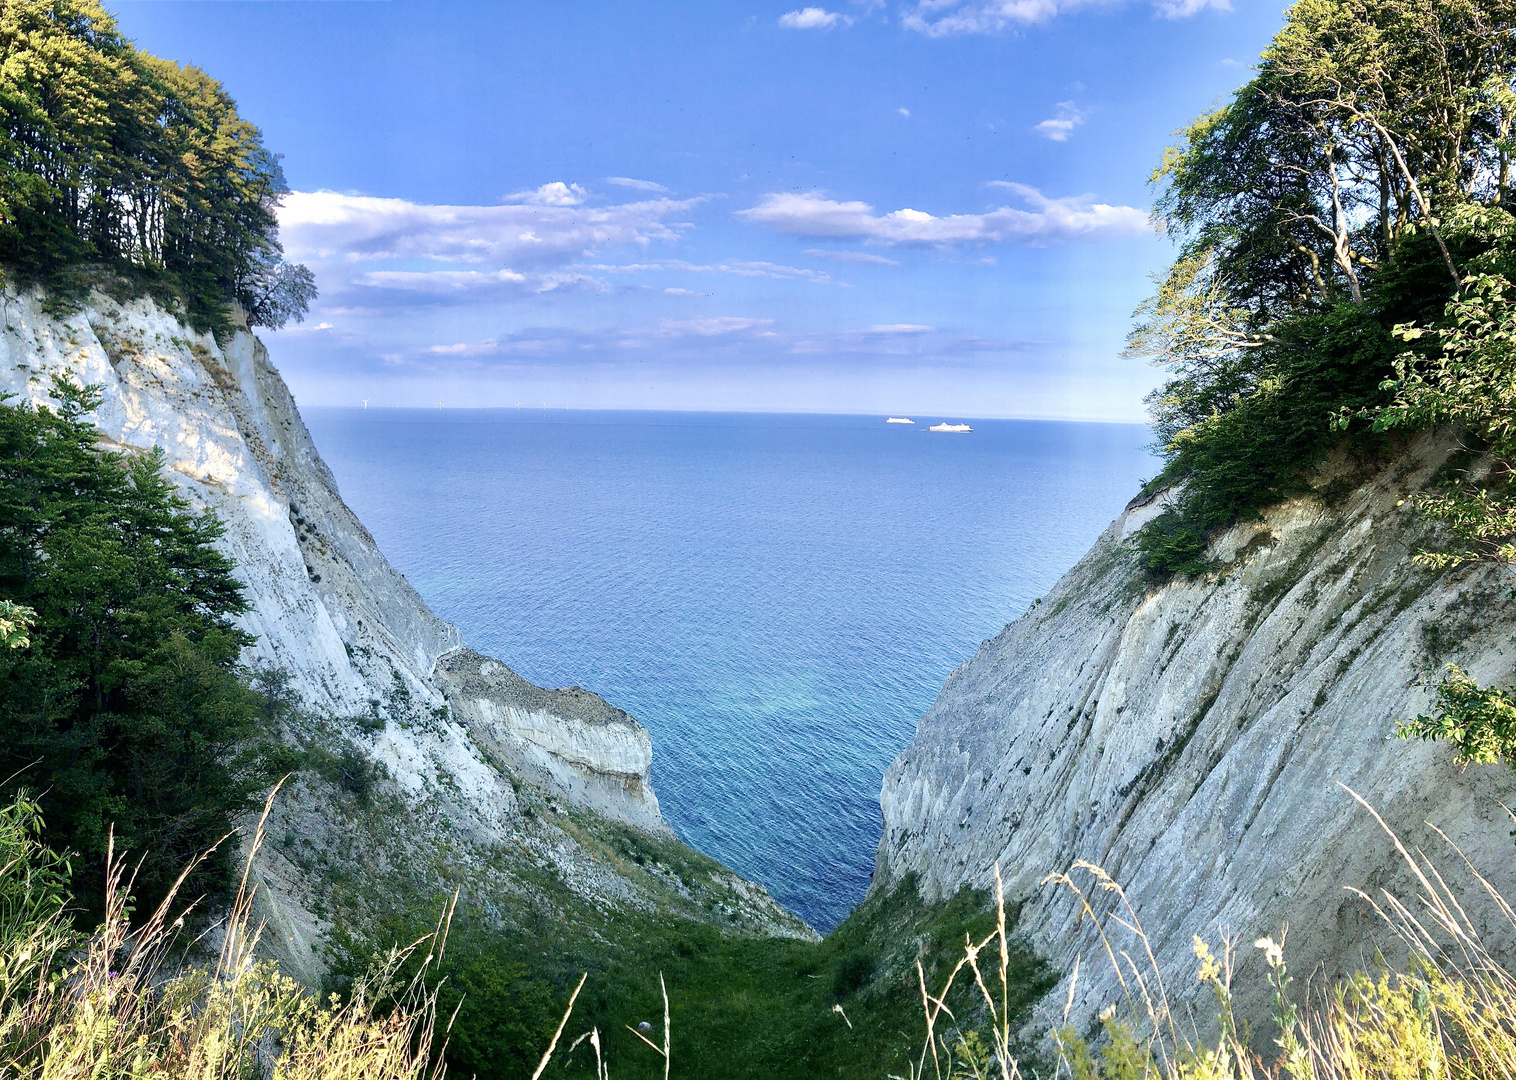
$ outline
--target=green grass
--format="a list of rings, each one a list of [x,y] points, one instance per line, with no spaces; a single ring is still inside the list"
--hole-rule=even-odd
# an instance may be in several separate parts
[[[495,921],[478,911],[458,913],[440,969],[445,978],[439,1003],[444,1015],[460,1004],[447,1055],[454,1074],[484,1079],[528,1075],[582,972],[589,975],[564,1033],[564,1045],[595,1028],[612,1069],[627,1080],[662,1075],[662,1059],[626,1029],[646,1019],[660,1036],[662,1019],[660,975],[669,994],[674,1075],[733,1078],[877,1078],[899,1072],[920,1052],[924,1028],[916,963],[919,956],[934,993],[969,935],[979,942],[995,928],[995,913],[989,894],[965,889],[944,903],[923,903],[913,878],[868,899],[823,942],[732,936],[713,926],[681,918],[574,906],[549,913],[513,912]],[[1012,1007],[1022,1018],[1055,981],[1046,964],[1020,944],[1012,944],[1010,973]],[[595,1071],[592,1050],[586,1041],[570,1052],[560,1046],[547,1075],[576,1075]],[[386,919],[373,944],[422,936],[427,920],[416,915]],[[970,985],[955,990],[949,1004],[967,1028],[977,1016]],[[345,971],[361,972],[371,956],[354,948]]]

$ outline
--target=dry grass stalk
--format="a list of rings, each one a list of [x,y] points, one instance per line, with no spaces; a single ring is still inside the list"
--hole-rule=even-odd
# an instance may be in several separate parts
[[[1042,882],[1068,889],[1077,899],[1080,921],[1088,917],[1120,991],[1121,1001],[1109,1004],[1099,1015],[1102,1034],[1096,1045],[1068,1024],[1081,969],[1077,958],[1071,972],[1061,1028],[1051,1031],[1053,1080],[1180,1080],[1420,1080],[1510,1080],[1516,1076],[1516,977],[1494,958],[1463,901],[1423,851],[1411,852],[1364,799],[1349,791],[1387,834],[1420,888],[1414,905],[1384,891],[1377,898],[1358,891],[1406,948],[1407,969],[1359,973],[1296,1004],[1285,959],[1284,936],[1257,940],[1273,999],[1276,1056],[1268,1060],[1252,1045],[1234,1013],[1232,986],[1237,966],[1236,939],[1223,936],[1218,952],[1196,937],[1197,978],[1216,996],[1218,1029],[1209,1041],[1181,1029],[1149,938],[1123,888],[1100,867],[1081,861]],[[964,941],[963,954],[936,995],[928,991],[923,965],[916,964],[926,1033],[920,1053],[901,1080],[983,1080],[1021,1076],[1008,1023],[1004,900],[998,865],[996,869],[997,929],[981,942]],[[1448,837],[1434,827],[1500,917],[1502,936],[1516,942],[1516,912]],[[971,972],[981,1000],[975,1017],[955,1017],[945,1002],[964,968]],[[980,953],[998,938],[1000,945],[1000,1000],[997,1004],[980,967]],[[978,1057],[960,1028],[978,1022],[989,1029],[989,1054]],[[1132,939],[1132,947],[1120,946],[1111,933],[1118,928]],[[1112,898],[1104,917],[1097,912],[1097,895]],[[955,1047],[944,1033],[944,1017],[954,1024]]]

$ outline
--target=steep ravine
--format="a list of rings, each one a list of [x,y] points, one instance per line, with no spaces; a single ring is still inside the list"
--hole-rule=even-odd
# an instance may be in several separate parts
[[[1100,865],[1122,884],[1149,937],[1170,996],[1204,1022],[1215,1010],[1199,996],[1191,938],[1237,934],[1247,963],[1239,980],[1241,1012],[1267,1031],[1266,990],[1250,943],[1288,924],[1287,954],[1296,974],[1331,977],[1369,964],[1385,927],[1353,889],[1414,897],[1417,887],[1384,832],[1342,787],[1359,792],[1409,846],[1434,856],[1496,946],[1509,954],[1511,927],[1494,914],[1435,825],[1507,896],[1516,896],[1512,822],[1503,807],[1516,793],[1511,772],[1502,766],[1457,769],[1448,746],[1393,738],[1398,722],[1427,708],[1442,663],[1456,661],[1484,683],[1508,681],[1516,656],[1516,567],[1483,565],[1435,575],[1410,561],[1425,528],[1404,498],[1447,464],[1452,443],[1447,436],[1427,435],[1375,462],[1338,459],[1315,476],[1316,493],[1271,509],[1262,523],[1238,525],[1212,546],[1226,571],[1212,579],[1147,586],[1130,539],[1163,500],[1135,501],[1051,592],[950,676],[912,741],[886,772],[881,798],[885,832],[877,855],[876,891],[914,872],[928,899],[951,895],[961,884],[989,885],[998,862],[1010,897],[1025,899],[1020,928],[1066,974],[1083,958],[1073,1006],[1081,1023],[1120,997],[1120,986],[1072,892],[1042,880],[1082,859]],[[1062,1012],[1068,980],[1048,998]],[[1108,910],[1116,898],[1096,890],[1096,908]]]
[[[263,344],[244,329],[219,344],[144,298],[121,302],[96,291],[71,315],[48,314],[37,292],[4,293],[0,356],[0,392],[45,404],[54,374],[99,387],[104,399],[92,418],[109,448],[131,452],[162,447],[170,475],[194,507],[214,510],[228,526],[222,547],[234,558],[251,607],[242,622],[258,638],[249,661],[286,676],[295,735],[328,755],[357,754],[365,769],[299,771],[278,801],[258,871],[264,887],[271,949],[291,971],[313,981],[323,972],[322,938],[335,921],[352,923],[388,899],[411,892],[423,898],[464,884],[467,897],[493,911],[512,901],[550,917],[565,902],[679,914],[743,935],[815,936],[760,889],[678,843],[662,819],[649,780],[652,745],[636,720],[586,690],[544,691],[465,647],[458,630],[434,616],[345,505]]]

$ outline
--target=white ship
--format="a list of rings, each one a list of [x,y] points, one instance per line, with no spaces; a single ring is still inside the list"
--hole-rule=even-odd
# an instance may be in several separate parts
[[[886,419],[888,424],[905,424],[909,425],[914,423],[913,419],[906,418],[890,417]]]
[[[968,424],[949,424],[944,422],[940,424],[931,426],[929,430],[935,432],[966,433],[973,430]]]

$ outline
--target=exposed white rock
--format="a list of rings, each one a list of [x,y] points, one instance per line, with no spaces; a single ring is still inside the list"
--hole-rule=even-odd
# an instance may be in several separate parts
[[[1215,1010],[1198,996],[1192,935],[1216,942],[1223,929],[1249,943],[1288,924],[1287,955],[1296,973],[1332,976],[1364,965],[1384,927],[1353,888],[1413,897],[1417,889],[1387,837],[1341,786],[1361,793],[1410,847],[1432,853],[1464,892],[1472,916],[1507,950],[1509,934],[1432,825],[1442,829],[1507,896],[1516,896],[1511,830],[1512,773],[1502,766],[1457,769],[1447,745],[1395,739],[1397,723],[1427,709],[1441,662],[1456,661],[1485,683],[1509,680],[1516,652],[1516,568],[1485,565],[1436,576],[1410,562],[1422,529],[1403,494],[1425,483],[1447,456],[1447,443],[1426,435],[1398,461],[1339,486],[1354,491],[1339,507],[1313,497],[1292,501],[1221,537],[1212,550],[1230,569],[1218,580],[1145,586],[1130,539],[1157,504],[1135,502],[1052,592],[951,675],[911,742],[886,772],[881,798],[884,821],[875,888],[915,872],[926,895],[939,898],[965,884],[989,886],[998,862],[1010,897],[1027,900],[1020,928],[1065,973],[1083,956],[1074,1010],[1081,1021],[1118,1000],[1120,987],[1069,889],[1039,883],[1081,859],[1103,866],[1124,887],[1150,938],[1169,993],[1204,1022]],[[1266,990],[1256,962],[1240,981],[1242,1013],[1267,1032]],[[1095,904],[1107,910],[1116,898],[1096,891]],[[1048,999],[1064,1003],[1065,984]]]
[[[445,823],[447,845],[461,839],[482,852],[524,841],[516,780],[546,788],[558,800],[669,839],[649,782],[651,740],[637,721],[585,691],[544,691],[463,647],[459,630],[436,617],[378,549],[371,535],[345,505],[263,343],[243,328],[224,343],[193,331],[147,298],[120,303],[96,292],[75,315],[48,315],[37,293],[8,290],[0,303],[0,391],[36,404],[48,403],[54,375],[100,387],[103,402],[91,417],[109,448],[130,452],[163,449],[168,473],[196,509],[213,509],[227,526],[222,548],[234,559],[250,608],[240,622],[257,640],[248,659],[284,670],[307,711],[332,720],[365,717],[367,724],[345,724],[360,749],[374,759],[429,818]],[[269,938],[289,970],[313,981],[321,969],[311,950],[323,931],[300,870],[272,840],[260,861]],[[641,894],[559,835],[531,841],[566,883],[590,896]],[[291,790],[273,822],[280,836],[341,840],[336,803]],[[803,936],[813,933],[763,894],[751,906],[750,926]]]
[[[446,655],[437,666],[437,675],[458,717],[467,725],[476,743],[534,782],[600,814],[654,832],[670,832],[660,816],[650,779],[652,751],[649,735],[631,716],[576,686],[567,690],[544,690],[524,680],[502,664],[463,648]]]

